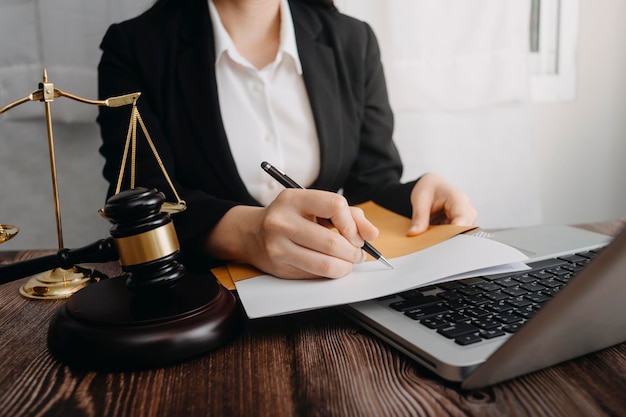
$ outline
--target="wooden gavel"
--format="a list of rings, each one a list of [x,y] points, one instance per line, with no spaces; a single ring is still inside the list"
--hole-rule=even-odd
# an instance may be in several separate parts
[[[172,287],[184,274],[184,267],[176,261],[180,250],[179,244],[174,227],[169,215],[160,211],[161,206],[165,199],[163,194],[154,189],[137,188],[123,191],[111,197],[104,208],[104,214],[112,220],[111,237],[99,240],[89,245],[76,249],[61,249],[57,253],[0,267],[0,285],[28,276],[56,268],[69,269],[80,263],[101,263],[119,260],[123,271],[129,275],[126,282],[128,288],[135,292],[147,292]]]

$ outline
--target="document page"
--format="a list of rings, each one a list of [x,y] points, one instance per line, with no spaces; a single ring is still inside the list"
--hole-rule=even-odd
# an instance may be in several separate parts
[[[393,258],[392,263],[396,269],[390,269],[379,262],[373,260],[355,265],[353,272],[344,277],[337,279],[294,280],[280,279],[270,275],[261,275],[234,282],[247,316],[254,318],[284,314],[363,301],[399,292],[465,273],[500,266],[508,268],[529,258],[523,253],[509,246],[486,238],[464,235],[457,235],[433,246],[413,253]]]

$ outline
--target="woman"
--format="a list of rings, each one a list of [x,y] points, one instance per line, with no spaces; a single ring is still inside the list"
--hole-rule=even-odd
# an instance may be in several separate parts
[[[202,262],[210,266],[220,261],[242,261],[276,276],[288,278],[339,277],[349,274],[354,264],[363,261],[362,241],[376,238],[378,231],[359,210],[349,206],[370,200],[412,218],[409,236],[425,231],[432,216],[441,214],[448,223],[473,225],[477,214],[466,196],[437,175],[429,174],[409,183],[400,183],[402,164],[392,138],[393,123],[376,39],[369,25],[339,13],[330,2],[306,0],[159,0],[149,11],[134,19],[110,27],[101,44],[103,53],[99,68],[99,91],[102,98],[140,91],[139,110],[178,193],[187,202],[188,210],[173,216],[181,244],[184,263],[189,267]],[[104,141],[100,151],[106,160],[104,175],[111,185],[109,195],[114,191],[128,125],[128,109],[101,109],[98,119]],[[170,189],[144,140],[138,140],[136,184],[168,193]],[[259,167],[264,159],[279,167],[307,189],[283,189]],[[331,219],[339,234],[317,222],[318,217]]]

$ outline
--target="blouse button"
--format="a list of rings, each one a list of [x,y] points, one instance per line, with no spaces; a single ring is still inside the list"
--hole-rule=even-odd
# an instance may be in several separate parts
[[[261,92],[263,89],[263,84],[260,82],[256,81],[252,83],[251,88],[253,92]]]

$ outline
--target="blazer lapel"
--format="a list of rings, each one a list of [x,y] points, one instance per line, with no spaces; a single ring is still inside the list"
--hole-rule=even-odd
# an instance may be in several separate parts
[[[299,56],[302,64],[304,81],[312,109],[320,144],[320,175],[311,187],[318,188],[325,185],[333,184],[343,159],[341,108],[337,95],[340,90],[335,65],[335,60],[332,49],[317,40],[319,35],[322,30],[322,26],[315,15],[296,2],[291,1],[290,6],[294,23]]]
[[[213,31],[206,0],[202,0],[189,3],[197,6],[189,8],[181,23],[181,32],[180,47],[177,64],[180,89],[184,98],[183,102],[190,117],[190,122],[195,129],[196,137],[201,138],[201,146],[207,156],[207,163],[213,166],[213,172],[225,184],[249,195],[239,175],[231,153],[221,116],[215,73],[215,52],[213,38]],[[253,198],[249,196],[252,203]]]

